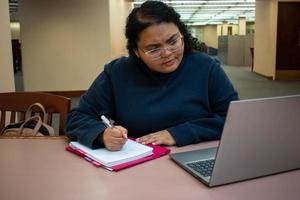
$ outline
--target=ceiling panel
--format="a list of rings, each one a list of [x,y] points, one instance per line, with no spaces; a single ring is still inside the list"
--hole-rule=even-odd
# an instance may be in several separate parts
[[[10,0],[8,1],[9,3],[10,19],[10,21],[14,22],[15,21],[19,21],[18,8],[18,0]]]

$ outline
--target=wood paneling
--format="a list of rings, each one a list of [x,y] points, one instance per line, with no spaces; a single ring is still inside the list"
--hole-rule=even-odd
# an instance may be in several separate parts
[[[277,38],[277,43],[276,64],[276,70],[300,70],[300,2],[279,2],[278,7],[278,15]]]

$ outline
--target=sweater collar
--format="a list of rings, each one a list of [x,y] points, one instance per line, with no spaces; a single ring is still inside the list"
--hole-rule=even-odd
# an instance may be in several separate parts
[[[185,62],[185,55],[184,55],[181,61],[181,62],[175,71],[168,73],[161,73],[150,70],[148,66],[139,58],[135,58],[136,61],[140,69],[149,77],[155,80],[160,81],[169,80],[171,78],[175,77],[180,72],[183,67],[183,63]]]

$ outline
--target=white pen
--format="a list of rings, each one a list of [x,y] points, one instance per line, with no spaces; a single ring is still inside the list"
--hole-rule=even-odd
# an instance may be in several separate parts
[[[114,128],[113,127],[115,126],[109,121],[111,120],[109,120],[103,115],[101,115],[101,119],[104,124],[108,127]]]
[[[114,128],[113,122],[112,124],[111,121],[107,119],[104,115],[101,115],[101,119],[102,121],[107,127]],[[123,134],[123,136],[126,140],[128,138],[127,135],[128,134]]]

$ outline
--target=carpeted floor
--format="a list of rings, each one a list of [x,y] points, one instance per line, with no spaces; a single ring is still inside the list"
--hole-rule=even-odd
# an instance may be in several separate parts
[[[264,77],[255,73],[251,72],[251,68],[249,67],[225,66],[224,64],[223,68],[226,73],[231,80],[235,87],[238,92],[241,99],[248,99],[264,97],[280,96],[289,95],[300,94],[300,80],[294,81],[275,81]]]

